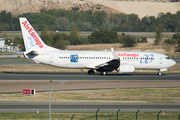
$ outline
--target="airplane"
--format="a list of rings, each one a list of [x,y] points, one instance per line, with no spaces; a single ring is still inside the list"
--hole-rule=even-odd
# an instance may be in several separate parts
[[[110,51],[76,51],[60,50],[46,45],[36,32],[29,22],[26,18],[19,18],[23,37],[24,42],[26,51],[24,52],[23,53],[26,58],[31,59],[37,63],[41,63],[62,68],[77,69],[89,69],[87,74],[95,74],[95,71],[100,72],[101,75],[105,75],[108,73],[106,72],[111,72],[115,70],[119,73],[131,73],[135,71],[135,69],[146,70],[159,70],[159,75],[161,75],[161,71],[165,71],[170,67],[175,66],[176,62],[166,55],[160,53],[150,52],[143,52],[137,51],[139,52],[131,51],[114,51],[112,47]]]

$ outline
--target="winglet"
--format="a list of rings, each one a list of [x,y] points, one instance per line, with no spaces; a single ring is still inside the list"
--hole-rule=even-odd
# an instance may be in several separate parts
[[[111,48],[112,54],[114,59],[118,59],[118,57],[113,48]]]

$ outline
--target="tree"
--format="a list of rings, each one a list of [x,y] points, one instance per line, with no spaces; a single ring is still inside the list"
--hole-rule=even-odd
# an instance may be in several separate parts
[[[129,35],[125,35],[121,37],[121,40],[124,47],[133,47],[137,45],[137,42],[135,37]]]
[[[41,35],[40,36],[41,38],[45,43],[46,44],[50,46],[54,45],[53,44],[53,38],[48,31],[47,27],[46,29],[45,27],[43,31],[41,31]]]
[[[82,26],[81,30],[86,31],[90,31],[92,29],[92,25],[91,22],[82,22]]]
[[[20,46],[18,47],[22,50],[20,51],[25,51],[25,49],[24,42],[22,37],[14,37],[14,40],[13,45],[16,46]]]
[[[177,43],[175,39],[171,38],[167,38],[163,41],[167,44],[171,44],[172,45]]]
[[[159,44],[162,39],[163,35],[161,29],[159,28],[156,29],[156,34],[154,43],[157,45]]]
[[[116,31],[106,30],[99,30],[101,31],[96,31],[94,32],[89,36],[88,37],[89,42],[93,44],[102,43],[114,43],[118,42],[118,35]]]
[[[18,16],[14,16],[13,17],[11,13],[5,11],[1,11],[0,14],[0,30],[20,30],[19,19],[19,17],[26,17],[36,30],[44,30],[42,29],[47,28],[52,31],[57,30],[71,30],[72,27],[76,27],[76,29],[83,30],[106,30],[104,29],[119,31],[154,31],[157,27],[157,26],[163,31],[165,31],[174,32],[179,30],[180,23],[179,21],[180,15],[180,11],[178,11],[174,14],[168,13],[159,13],[157,18],[153,16],[144,16],[141,21],[137,14],[131,14],[127,15],[122,13],[113,13],[107,14],[106,12],[102,11],[97,11],[93,12],[92,10],[82,11],[77,11],[61,9],[51,9],[47,10],[45,9],[41,9],[40,13],[25,13],[21,14]],[[173,0],[176,1],[178,0]]]
[[[56,28],[55,26],[56,30],[70,30],[70,25],[69,25],[70,23],[69,19],[68,19],[65,17],[58,17],[55,21]]]
[[[179,36],[177,40],[178,48],[177,52],[178,51],[180,51],[180,33],[178,33]]]
[[[172,38],[175,39],[179,39],[180,35],[180,33],[176,33],[174,34],[173,34]]]
[[[59,40],[59,42],[58,40],[54,46],[55,48],[62,49],[66,49],[68,47],[66,46],[70,44],[71,43],[67,40]]]
[[[147,43],[147,38],[146,37],[142,37],[136,41],[139,43]]]
[[[73,45],[78,45],[78,43],[79,45],[77,32],[74,27],[72,27],[72,28],[69,35],[70,44]]]
[[[147,38],[146,37],[142,37],[142,41],[140,42],[144,43],[147,43]]]

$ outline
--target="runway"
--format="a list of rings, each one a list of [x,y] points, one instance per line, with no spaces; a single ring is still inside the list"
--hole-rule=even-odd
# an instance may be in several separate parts
[[[65,73],[61,72],[57,73],[51,73],[45,72],[41,73],[35,72],[37,73],[28,72],[30,73],[23,72],[25,73],[17,72],[3,72],[5,73],[0,73],[0,80],[180,80],[180,74],[176,74],[172,73],[173,74],[168,73],[164,73],[160,76],[155,73],[132,73],[124,74],[112,73],[108,73],[108,75],[104,76],[97,73],[94,75],[88,75],[87,72],[76,72],[72,73],[72,72]]]
[[[127,88],[140,88],[169,87],[180,87],[180,74],[164,74],[160,76],[157,75],[153,73],[143,73],[121,74],[111,73],[105,76],[97,74],[95,75],[88,75],[88,74],[84,72],[68,73],[15,73],[9,72],[11,73],[0,73],[0,93],[22,92],[21,87],[25,88],[29,88],[36,89],[36,91],[50,91],[53,86],[54,85],[59,82],[64,81],[68,81],[59,88],[55,88],[55,90],[73,90],[102,89],[106,89]],[[51,79],[52,83],[49,83]]]
[[[157,112],[160,110],[166,112],[179,112],[180,110],[180,104],[178,103],[126,103],[110,102],[102,103],[94,102],[96,103],[90,102],[52,102],[51,105],[52,112],[96,112],[98,108],[99,109],[101,110],[98,112],[117,112],[117,111],[119,108],[121,112],[135,112],[138,110],[140,110],[142,112]],[[47,102],[5,102],[0,102],[0,112],[36,112],[37,110],[41,112],[49,112],[49,103]]]

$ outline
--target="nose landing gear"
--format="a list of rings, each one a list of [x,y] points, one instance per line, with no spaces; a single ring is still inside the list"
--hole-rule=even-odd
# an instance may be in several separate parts
[[[159,69],[158,75],[161,76],[161,71]]]
[[[161,72],[159,72],[158,75],[161,76]]]

